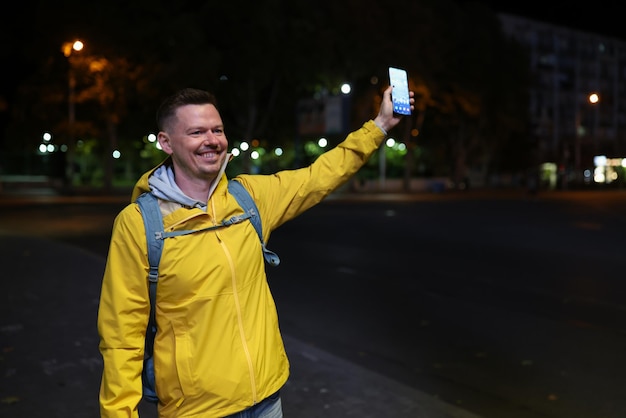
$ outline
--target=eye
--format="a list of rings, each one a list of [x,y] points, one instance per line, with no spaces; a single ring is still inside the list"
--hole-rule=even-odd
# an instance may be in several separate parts
[[[212,130],[212,131],[214,135],[219,136],[223,135],[224,131],[222,128],[216,128]]]

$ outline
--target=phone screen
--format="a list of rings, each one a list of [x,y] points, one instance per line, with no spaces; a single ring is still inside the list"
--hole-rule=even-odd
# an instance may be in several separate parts
[[[398,114],[407,115],[411,114],[409,90],[408,85],[408,76],[405,70],[392,67],[389,67],[389,75],[390,83],[393,87],[392,94],[393,111]]]

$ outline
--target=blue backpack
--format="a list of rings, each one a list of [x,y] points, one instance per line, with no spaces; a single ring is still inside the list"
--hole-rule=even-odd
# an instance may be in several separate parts
[[[147,237],[148,259],[150,266],[148,278],[149,284],[150,306],[150,314],[145,341],[144,362],[142,374],[143,390],[143,398],[149,402],[158,403],[158,397],[156,393],[153,357],[154,340],[157,330],[155,318],[156,289],[158,280],[158,268],[162,252],[163,240],[167,238],[226,227],[250,219],[260,239],[265,260],[269,265],[276,266],[280,263],[279,257],[274,253],[266,248],[262,235],[261,220],[256,205],[247,190],[237,180],[228,180],[228,190],[235,198],[244,211],[243,215],[237,216],[224,220],[220,224],[197,230],[188,230],[165,232],[163,226],[163,221],[157,198],[151,192],[144,193],[137,198],[137,202],[140,208],[144,222]]]

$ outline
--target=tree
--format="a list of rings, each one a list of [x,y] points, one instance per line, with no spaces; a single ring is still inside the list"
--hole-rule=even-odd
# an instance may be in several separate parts
[[[250,4],[188,0],[173,2],[139,0],[131,3],[115,0],[90,2],[88,14],[78,0],[62,0],[62,4],[38,9],[33,27],[52,17],[62,29],[47,38],[35,37],[27,45],[29,56],[40,57],[30,74],[21,80],[21,103],[11,103],[13,133],[35,144],[43,128],[66,132],[67,60],[57,52],[60,44],[80,35],[90,50],[79,94],[81,112],[76,125],[82,136],[97,139],[108,162],[113,146],[124,150],[126,157],[141,148],[144,136],[155,129],[154,112],[162,97],[182,87],[197,87],[215,91],[230,142],[255,139],[261,144],[291,148],[294,144],[297,101],[320,94],[334,94],[341,82],[348,81],[353,85],[351,130],[375,114],[383,90],[387,84],[387,66],[392,65],[408,69],[412,89],[418,92],[416,118],[407,118],[393,133],[414,148],[407,158],[406,179],[412,175],[413,156],[432,173],[462,178],[468,167],[479,166],[502,169],[514,163],[506,154],[505,143],[516,144],[514,138],[523,135],[525,111],[523,64],[516,50],[502,37],[496,17],[489,10],[476,5],[459,6],[450,0],[397,0],[392,7],[380,0],[351,0],[304,2],[281,0],[263,0]],[[107,167],[107,186],[113,174],[113,167]],[[416,127],[420,136],[411,136]]]
[[[446,137],[446,145],[439,155],[446,155],[440,162],[450,161],[449,165],[442,163],[437,171],[460,183],[465,178],[470,167],[482,168],[484,177],[489,170],[504,169],[511,159],[504,156],[505,144],[513,142],[527,143],[526,130],[528,103],[526,95],[529,85],[528,66],[521,48],[505,38],[497,18],[491,11],[479,3],[467,3],[461,7],[451,8],[448,14],[438,11],[436,15],[445,19],[440,26],[449,28],[448,34],[441,34],[442,38],[439,60],[431,63],[436,72],[431,75],[431,88],[434,103],[431,110],[429,127],[430,139]]]

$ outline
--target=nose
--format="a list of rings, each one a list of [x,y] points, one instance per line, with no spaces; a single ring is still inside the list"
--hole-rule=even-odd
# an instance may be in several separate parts
[[[210,145],[214,145],[218,144],[219,140],[216,134],[211,131],[209,131],[211,130],[207,131],[205,138],[205,143],[206,143]]]

